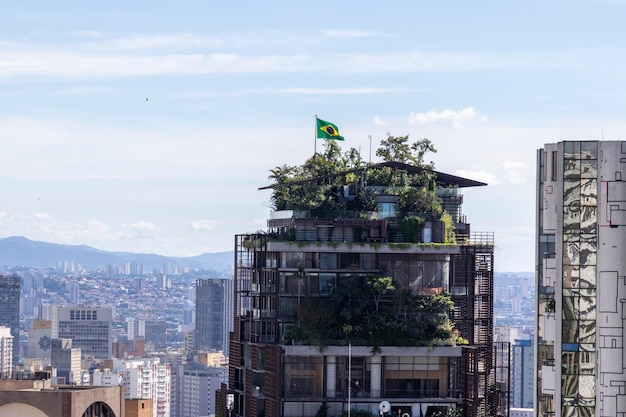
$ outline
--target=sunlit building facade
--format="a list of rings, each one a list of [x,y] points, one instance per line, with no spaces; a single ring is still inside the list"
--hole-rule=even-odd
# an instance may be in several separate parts
[[[338,415],[349,410],[366,410],[377,414],[380,401],[389,401],[398,416],[422,416],[459,408],[462,416],[507,415],[509,405],[500,403],[499,389],[508,389],[508,381],[497,385],[494,365],[493,324],[493,290],[494,236],[490,233],[470,233],[470,227],[461,211],[462,200],[461,188],[486,184],[437,172],[437,194],[446,210],[453,215],[456,240],[443,245],[445,225],[435,219],[426,222],[416,244],[398,232],[401,221],[396,214],[394,197],[382,192],[386,187],[371,187],[381,209],[374,215],[305,213],[289,210],[272,212],[266,232],[235,236],[234,330],[231,334],[228,388],[221,391],[220,400],[233,417],[287,416],[312,417],[326,406],[328,415]],[[361,342],[353,344],[347,336],[340,344],[322,346],[297,342],[289,336],[300,320],[303,299],[336,299],[337,289],[352,280],[375,275],[392,277],[404,294],[419,298],[449,293],[455,306],[450,314],[456,333],[467,339],[467,345],[396,346],[386,345],[376,349]],[[421,170],[409,165],[390,163],[383,166],[413,174]],[[386,308],[398,308],[395,300],[383,297]],[[348,186],[343,189],[345,199],[352,198]],[[398,311],[399,315],[412,313]]]
[[[626,242],[626,141],[564,141],[545,145],[537,154],[537,187],[536,322],[535,371],[536,375],[535,404],[538,416],[597,416],[601,417],[626,415],[626,358],[624,354],[626,319],[626,258],[623,253]]]
[[[13,337],[11,334],[10,328],[4,326],[0,326],[0,379],[9,378],[12,376],[13,364]]]
[[[72,339],[72,343],[73,347],[80,348],[83,356],[90,356],[101,359],[110,359],[112,356],[112,328],[113,314],[112,309],[108,307],[88,306],[52,306],[52,327],[51,332],[53,338],[59,338]]]

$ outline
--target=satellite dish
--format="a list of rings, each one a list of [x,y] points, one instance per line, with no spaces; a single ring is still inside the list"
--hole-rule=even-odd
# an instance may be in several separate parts
[[[387,414],[387,413],[391,412],[391,406],[389,402],[387,401],[381,401],[379,405],[379,410],[381,415]]]

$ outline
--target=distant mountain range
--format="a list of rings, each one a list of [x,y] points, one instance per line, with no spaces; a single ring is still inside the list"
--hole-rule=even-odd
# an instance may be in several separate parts
[[[234,262],[234,252],[207,253],[192,257],[169,257],[152,254],[143,254],[124,252],[110,252],[83,245],[66,245],[34,241],[21,237],[10,237],[0,239],[0,267],[10,268],[21,267],[44,268],[55,267],[59,261],[72,261],[76,265],[80,264],[84,268],[88,270],[96,270],[100,268],[105,268],[109,265],[120,267],[126,262],[134,262],[149,269],[156,268],[162,269],[165,262],[175,267],[201,268],[218,271],[231,268]]]

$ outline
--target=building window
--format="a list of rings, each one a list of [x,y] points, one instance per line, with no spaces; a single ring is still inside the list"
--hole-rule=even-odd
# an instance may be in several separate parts
[[[336,387],[337,391],[336,395],[339,397],[347,397],[349,392],[351,397],[358,398],[371,397],[371,359],[367,357],[354,356],[350,358],[345,356],[337,357],[336,370]],[[350,370],[348,369],[350,364]]]
[[[382,203],[378,203],[379,207],[379,211],[377,212],[378,218],[382,219],[395,217],[396,215],[396,203],[390,202],[380,202]]]
[[[337,269],[337,254],[335,253],[320,253],[320,269]]]
[[[284,363],[285,398],[310,397],[323,397],[323,358],[320,356],[285,356]]]
[[[384,396],[391,397],[439,397],[451,395],[446,390],[450,373],[447,366],[443,365],[444,358],[434,357],[400,357],[390,356],[385,358],[384,367]]]
[[[336,282],[336,274],[330,273],[319,273],[319,293],[325,295],[333,293],[335,288]]]

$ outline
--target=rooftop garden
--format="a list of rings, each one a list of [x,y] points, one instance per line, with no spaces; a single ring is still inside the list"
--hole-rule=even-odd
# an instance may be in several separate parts
[[[350,237],[352,242],[360,242],[373,236],[362,230],[370,226],[366,223],[348,222],[338,223],[337,219],[362,219],[382,222],[370,213],[380,212],[382,204],[393,205],[392,216],[384,217],[385,238],[374,242],[392,242],[409,245],[423,242],[422,232],[427,222],[440,222],[443,226],[443,235],[437,243],[456,244],[454,220],[443,208],[442,200],[437,193],[443,187],[453,187],[458,177],[448,176],[447,182],[438,185],[433,162],[426,162],[426,156],[437,151],[427,138],[410,143],[408,136],[396,137],[390,136],[383,140],[375,153],[383,163],[367,164],[355,148],[343,153],[336,141],[325,140],[323,152],[313,155],[301,165],[292,166],[282,165],[271,170],[272,189],[271,206],[275,211],[288,210],[307,213],[306,219],[336,219],[318,229],[311,227],[313,238],[328,242],[343,242],[331,236],[332,229]],[[303,297],[298,299],[298,309],[294,327],[286,336],[286,342],[324,347],[349,343],[356,345],[371,346],[375,352],[384,346],[451,346],[468,342],[455,332],[450,316],[453,303],[449,295],[441,292],[443,288],[428,294],[416,294],[411,289],[398,286],[391,277],[354,275],[340,279],[333,293],[326,297]],[[300,243],[309,243],[307,239],[296,239],[295,223],[277,222],[278,226],[267,235],[272,239],[294,240]],[[306,271],[301,269],[302,280],[306,277]],[[374,227],[383,227],[379,222]]]
[[[425,157],[436,150],[428,138],[410,142],[408,136],[395,137],[390,136],[382,141],[375,153],[384,163],[371,164],[365,163],[358,150],[352,148],[344,154],[336,141],[325,140],[323,152],[315,154],[301,165],[291,166],[284,165],[271,169],[269,179],[273,181],[270,205],[274,211],[292,210],[312,218],[379,218],[375,213],[381,211],[381,201],[393,206],[393,215],[385,215],[394,219],[394,223],[388,226],[389,237],[402,236],[399,241],[419,243],[422,237],[422,231],[426,221],[443,221],[445,239],[440,243],[455,243],[454,221],[443,208],[441,199],[437,194],[437,180],[433,161],[425,163]]]
[[[453,303],[448,294],[416,295],[410,289],[398,287],[390,277],[372,276],[366,277],[354,276],[339,281],[336,290],[328,297],[303,297],[299,304],[296,325],[286,338],[293,343],[318,346],[322,349],[327,346],[346,344],[348,340],[354,345],[372,346],[374,351],[378,351],[382,346],[451,346],[468,342],[456,334],[449,316]]]
[[[424,163],[425,154],[437,151],[428,139],[422,139],[410,144],[408,136],[398,137],[390,136],[381,142],[381,146],[375,153],[385,162],[401,162],[425,169],[420,174],[413,174],[389,167],[365,170],[368,165],[357,150],[353,148],[343,154],[337,142],[332,140],[324,140],[324,152],[317,153],[308,159],[301,165],[291,166],[285,165],[274,168],[268,178],[274,182],[271,204],[274,210],[333,210],[350,209],[364,211],[377,211],[378,207],[374,192],[370,187],[375,186],[389,187],[389,193],[395,193],[394,188],[398,187],[398,193],[406,198],[405,205],[407,209],[432,210],[442,210],[434,192],[435,183],[433,162]],[[356,199],[349,201],[341,199],[341,190],[346,184],[356,190]],[[414,187],[415,191],[408,192],[409,187]]]

